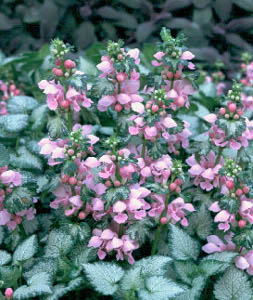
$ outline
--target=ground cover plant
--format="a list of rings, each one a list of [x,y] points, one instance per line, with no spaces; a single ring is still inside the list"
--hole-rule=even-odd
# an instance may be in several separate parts
[[[170,29],[162,28],[160,41],[151,55],[134,48],[125,47],[123,40],[111,41],[101,48],[87,52],[85,57],[75,58],[72,46],[56,38],[37,53],[26,53],[17,57],[1,58],[0,145],[0,299],[70,299],[183,300],[187,299],[252,300],[253,250],[252,140],[253,134],[252,110],[253,106],[253,64],[249,53],[242,53],[241,64],[233,81],[227,81],[218,64],[207,71],[195,65],[194,56],[185,46],[184,35],[172,36]]]

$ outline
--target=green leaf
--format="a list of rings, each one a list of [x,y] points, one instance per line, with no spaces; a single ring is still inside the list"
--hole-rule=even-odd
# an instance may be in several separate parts
[[[250,0],[233,0],[234,4],[235,4],[244,9],[250,12],[253,12],[253,2]]]
[[[8,113],[13,114],[26,114],[31,111],[32,111],[38,107],[38,105],[39,105],[37,100],[31,97],[27,96],[15,96],[8,100],[7,105],[7,109]]]
[[[54,139],[61,138],[65,137],[67,135],[68,131],[68,129],[65,122],[63,118],[57,116],[55,117],[50,117],[48,121],[47,127],[49,134],[50,138]]]
[[[124,274],[124,270],[120,267],[115,264],[106,262],[99,262],[101,263],[87,264],[83,265],[84,269],[84,271],[88,279],[91,284],[96,290],[104,295],[112,295],[116,292],[118,288],[118,284]]]
[[[192,213],[188,219],[190,225],[186,228],[188,233],[192,235],[196,233],[199,238],[203,240],[205,240],[207,236],[211,234],[213,225],[213,221],[210,212],[207,210],[205,205],[202,205],[197,212]]]
[[[51,275],[53,279],[57,271],[58,267],[57,260],[54,258],[49,258],[43,257],[34,261],[33,264],[32,268],[28,270],[29,271],[23,273],[23,277],[27,280],[37,274],[43,272],[45,272]]]
[[[15,263],[19,262],[23,262],[29,259],[34,256],[37,251],[38,247],[38,242],[37,237],[36,235],[32,235],[21,243],[16,249],[14,252],[13,257],[13,262]]]
[[[59,284],[55,285],[52,289],[52,295],[49,295],[47,298],[46,296],[46,300],[57,300],[59,299],[66,294],[71,291],[73,291],[77,289],[83,282],[83,278],[82,277],[78,277],[68,282],[68,285]]]
[[[42,295],[49,294],[52,292],[51,287],[51,279],[50,274],[49,274],[45,272],[41,272],[36,274],[28,280],[27,285],[24,285],[15,290],[14,295],[14,300],[27,300],[28,298],[35,297]]]
[[[126,293],[131,290],[139,290],[142,286],[141,282],[143,281],[142,272],[141,273],[142,269],[143,268],[134,266],[134,268],[132,268],[126,272],[122,279],[120,283],[121,290],[126,292]]]
[[[142,271],[142,276],[147,277],[154,276],[165,275],[167,271],[166,267],[168,263],[172,261],[172,259],[168,256],[164,256],[157,255],[146,258],[144,258],[136,262],[134,266],[137,267],[141,267]]]
[[[68,175],[73,176],[77,169],[78,168],[75,162],[71,161],[66,161],[64,164],[63,169],[63,173]]]
[[[191,261],[175,261],[174,264],[175,269],[181,280],[187,284],[191,285],[194,278],[198,276],[200,272],[199,267]]]
[[[4,250],[0,250],[0,266],[2,266],[8,264],[11,260],[11,256],[8,252]]]
[[[192,259],[196,260],[199,254],[200,250],[200,246],[198,242],[192,238],[183,230],[178,227],[178,226],[170,224],[169,241],[169,247],[171,251],[172,256],[176,259],[181,260],[185,260]]]
[[[227,196],[226,196],[219,200],[219,205],[222,210],[225,210],[232,214],[236,213],[239,210],[240,206],[240,200],[239,200],[235,198],[231,198]]]
[[[8,114],[0,117],[0,122],[5,130],[10,133],[17,133],[22,131],[27,128],[28,124],[28,115],[22,114]]]
[[[0,246],[2,244],[4,240],[5,234],[3,226],[1,226],[0,229]]]
[[[45,104],[34,109],[31,115],[31,120],[32,124],[31,129],[34,131],[41,131],[44,127],[46,125],[47,119],[47,115],[49,110],[47,105]]]
[[[4,206],[9,212],[14,214],[20,211],[30,208],[33,204],[32,197],[33,199],[33,197],[30,191],[25,187],[20,186],[13,189],[12,193],[8,194],[5,199],[4,204]]]
[[[16,266],[0,266],[0,278],[1,280],[4,279],[4,283],[3,287],[6,288],[17,285],[17,282],[20,277],[20,272],[18,267]]]
[[[138,239],[139,243],[142,244],[146,241],[146,239],[150,234],[150,228],[153,227],[154,223],[153,221],[147,218],[143,218],[145,219],[139,220],[136,222],[135,222],[128,227],[126,232],[130,237],[133,240]]]
[[[207,277],[212,276],[225,271],[228,267],[230,267],[233,262],[234,258],[239,254],[232,252],[224,252],[220,253],[219,252],[209,255],[201,260],[199,266],[206,275]]]
[[[253,246],[253,231],[250,229],[244,229],[234,236],[233,236],[232,240],[236,245],[240,247],[244,247],[249,250],[251,250]]]
[[[7,149],[4,145],[0,144],[0,167],[2,167],[9,164],[9,161],[10,157],[9,153]]]
[[[175,283],[171,280],[163,277],[161,276],[153,276],[151,277],[146,279],[145,282],[146,289],[141,290],[138,294],[140,300],[168,300],[168,298],[171,298],[183,292],[184,290],[183,288]]]
[[[89,75],[91,75],[96,76],[98,71],[97,70],[96,66],[88,59],[84,57],[81,56],[79,59],[80,61],[80,66],[79,70]]]
[[[72,248],[74,243],[73,238],[63,230],[59,229],[56,229],[51,231],[48,237],[48,239],[45,251],[45,256],[48,257],[58,257],[61,255],[65,255],[70,252]]]
[[[106,200],[105,209],[106,209],[110,206],[114,204],[116,201],[121,200],[127,200],[129,196],[130,191],[129,190],[127,186],[122,186],[115,188],[111,188],[107,190],[106,194],[103,195],[102,198],[105,202]]]
[[[100,79],[96,79],[89,93],[91,93],[92,96],[98,98],[100,98],[105,95],[111,95],[114,93],[115,87],[114,89],[114,84],[107,79],[105,78],[98,78]]]
[[[38,172],[42,172],[43,170],[43,164],[41,159],[33,154],[29,151],[28,151],[26,147],[22,146],[20,147],[19,147],[17,151],[18,155],[12,154],[11,154],[10,158],[11,164],[14,168],[18,168],[30,170]]]
[[[251,287],[250,282],[247,275],[242,271],[234,267],[230,267],[226,272],[216,283],[214,287],[214,294],[217,300],[250,300],[252,299],[253,291]]]
[[[206,278],[202,277],[204,276],[200,276],[198,277],[193,279],[192,284],[192,288],[186,291],[180,295],[175,298],[175,300],[205,300],[201,298],[201,293],[204,288],[206,282]]]

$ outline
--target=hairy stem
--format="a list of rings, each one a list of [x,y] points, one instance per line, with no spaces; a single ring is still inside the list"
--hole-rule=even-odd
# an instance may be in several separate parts
[[[159,241],[161,232],[162,230],[163,224],[160,223],[162,222],[160,222],[162,218],[166,216],[167,209],[169,202],[170,197],[170,193],[168,193],[165,200],[165,206],[163,211],[161,215],[160,216],[159,221],[159,225],[156,232],[155,237],[155,238],[152,248],[151,255],[155,255],[156,253]]]

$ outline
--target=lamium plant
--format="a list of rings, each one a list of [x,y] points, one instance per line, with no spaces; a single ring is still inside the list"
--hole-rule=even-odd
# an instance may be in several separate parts
[[[104,50],[95,75],[80,69],[81,63],[71,55],[74,48],[57,38],[51,42],[49,56],[45,58],[49,63],[46,77],[39,78],[37,92],[42,96],[37,99],[22,94],[13,82],[9,86],[1,81],[1,87],[0,146],[0,299],[29,299],[54,300],[58,299],[193,300],[202,299],[233,300],[251,300],[253,293],[251,282],[253,273],[253,190],[252,153],[253,125],[251,117],[252,58],[244,54],[241,69],[233,83],[224,82],[226,76],[220,71],[209,74],[198,70],[193,62],[194,56],[184,45],[184,36],[173,37],[169,29],[163,28],[151,63],[153,67],[149,71],[142,63],[143,53],[138,49],[128,49],[122,40],[108,42]]]

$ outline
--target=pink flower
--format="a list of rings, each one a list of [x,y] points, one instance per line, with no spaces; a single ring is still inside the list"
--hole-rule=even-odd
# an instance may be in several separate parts
[[[230,228],[230,223],[234,223],[235,221],[235,216],[234,214],[230,214],[228,211],[224,210],[222,210],[219,206],[218,201],[215,201],[209,208],[209,210],[214,212],[218,212],[218,213],[215,217],[214,222],[220,223],[219,224],[218,226],[219,230],[223,230],[225,232],[229,230]]]
[[[20,173],[11,170],[7,170],[9,171],[3,172],[0,176],[0,180],[1,180],[3,184],[14,185],[12,186],[17,186],[21,185],[21,177]]]
[[[185,100],[185,104],[184,104],[188,109],[190,105],[188,96],[194,94],[195,90],[193,88],[191,84],[188,80],[184,79],[182,80],[178,80],[174,81],[174,84],[172,89],[170,89],[170,84],[169,84],[166,86],[167,96],[172,99],[174,99],[174,101],[175,102],[171,103],[170,108],[174,110],[179,106],[178,102],[179,97],[183,98]]]
[[[249,250],[245,255],[241,255],[236,258],[235,261],[236,267],[242,270],[247,270],[247,272],[249,275],[253,275],[253,250]]]
[[[64,88],[61,84],[57,83],[57,85],[54,80],[53,80],[49,82],[46,80],[41,80],[38,85],[40,89],[44,90],[44,94],[48,95],[47,96],[47,103],[50,110],[56,110],[61,102],[64,100]]]
[[[187,164],[191,166],[189,172],[191,176],[191,177],[195,178],[194,180],[194,184],[196,185],[200,185],[201,189],[208,191],[210,191],[214,187],[218,187],[220,184],[220,178],[219,171],[222,166],[224,162],[223,158],[221,158],[217,165],[215,165],[216,157],[216,156],[213,151],[210,151],[208,155],[206,157],[202,156],[201,155],[200,162],[196,162],[195,155],[193,155],[186,160]]]
[[[185,212],[183,211],[187,211],[191,212],[195,211],[195,210],[192,204],[188,203],[185,203],[183,198],[179,197],[175,199],[168,205],[167,215],[172,222],[174,224],[180,221],[181,225],[184,226],[188,226],[188,222],[185,216]]]
[[[226,243],[221,240],[220,238],[215,235],[211,235],[207,237],[207,239],[208,243],[202,247],[202,250],[207,253],[210,254],[216,252],[231,251],[235,250],[236,246],[232,241],[232,234],[228,235],[225,235],[224,238],[226,242]]]

